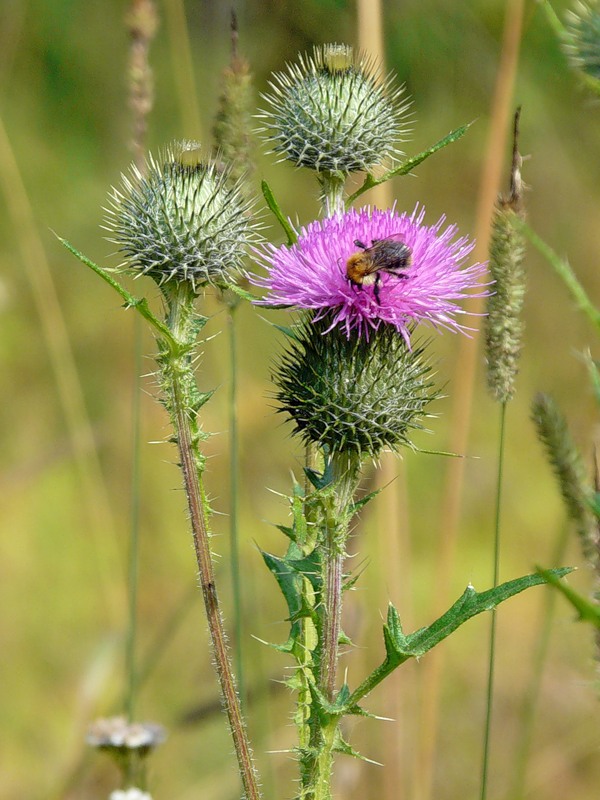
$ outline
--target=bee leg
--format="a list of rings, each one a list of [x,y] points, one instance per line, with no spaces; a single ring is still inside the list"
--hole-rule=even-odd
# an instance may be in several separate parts
[[[354,240],[354,245],[364,250],[368,249],[367,248],[367,244],[366,246],[362,241],[358,240]]]
[[[375,279],[374,286],[373,284],[374,291],[374,295],[377,305],[381,305],[380,299],[380,295],[381,277],[379,273],[377,273]]]

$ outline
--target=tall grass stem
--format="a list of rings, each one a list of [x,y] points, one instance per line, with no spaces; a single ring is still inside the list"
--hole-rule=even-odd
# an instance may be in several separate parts
[[[481,800],[486,800],[487,796],[493,708],[497,622],[497,612],[494,608],[491,613],[487,687],[486,696],[486,713],[484,727],[484,736],[480,796]],[[503,402],[500,406],[500,424],[494,522],[493,569],[493,584],[494,588],[499,585],[501,529],[501,524],[500,526],[505,448],[506,418],[507,403]]]

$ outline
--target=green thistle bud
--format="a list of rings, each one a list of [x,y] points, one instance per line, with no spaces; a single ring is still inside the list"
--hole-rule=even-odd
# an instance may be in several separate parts
[[[581,73],[584,79],[593,90],[600,93],[600,3],[596,0],[585,1],[578,0],[571,11],[567,12],[564,39],[564,48],[573,67]]]
[[[426,406],[439,395],[433,388],[431,366],[424,358],[424,346],[414,346],[411,351],[397,331],[389,326],[382,326],[369,336],[348,338],[345,332],[336,327],[329,330],[331,319],[324,319],[317,322],[306,322],[297,330],[278,366],[273,379],[278,389],[276,397],[281,407],[279,411],[287,413],[295,423],[295,432],[300,434],[305,442],[327,447],[332,454],[374,458],[386,447],[397,449],[404,445],[412,446],[407,436],[410,429],[422,429]]]
[[[231,181],[227,170],[219,170],[213,162],[202,162],[199,158],[199,145],[195,142],[180,142],[167,147],[157,158],[149,157],[145,177],[135,166],[131,166],[130,175],[122,177],[122,189],[114,189],[110,198],[111,206],[107,211],[105,228],[111,233],[110,241],[118,245],[125,259],[121,267],[139,274],[147,274],[160,284],[168,281],[189,282],[193,289],[208,283],[221,284],[230,282],[241,267],[245,246],[256,239],[256,228],[249,215],[251,203],[243,198],[240,183]]]
[[[580,538],[584,555],[594,568],[598,569],[599,562],[598,541],[598,531],[590,505],[593,495],[580,454],[571,437],[564,416],[552,398],[540,392],[534,399],[532,406],[532,417],[537,429],[538,436],[546,448],[549,460],[557,477],[561,493],[569,516],[575,524]]]
[[[494,282],[493,293],[489,295],[486,323],[486,348],[488,371],[488,386],[493,397],[502,404],[513,398],[522,343],[523,325],[521,317],[525,291],[525,277],[522,265],[525,251],[523,234],[515,225],[515,220],[524,216],[522,199],[521,158],[517,150],[519,110],[515,116],[513,156],[510,191],[507,196],[500,196],[497,201],[492,224],[489,267],[491,277]]]
[[[390,78],[381,80],[371,61],[362,56],[355,57],[351,47],[336,44],[315,48],[313,57],[300,57],[299,65],[289,65],[287,72],[276,74],[271,84],[272,94],[262,96],[271,106],[259,116],[266,122],[261,131],[272,144],[274,152],[298,166],[305,166],[318,172],[347,174],[368,169],[388,157],[398,155],[394,145],[407,132],[402,121],[409,103],[397,103],[403,92],[403,88],[394,88]]]

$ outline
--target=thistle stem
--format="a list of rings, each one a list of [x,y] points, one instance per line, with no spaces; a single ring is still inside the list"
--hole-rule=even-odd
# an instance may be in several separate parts
[[[328,526],[325,550],[324,602],[325,608],[325,621],[323,629],[319,683],[319,687],[330,702],[334,699],[336,681],[339,641],[341,625],[343,564],[345,557],[345,553],[334,533]]]
[[[324,215],[328,217],[338,213],[342,214],[345,210],[344,196],[345,178],[333,173],[323,173],[320,179],[322,190],[322,208]]]
[[[195,382],[191,355],[196,321],[193,309],[193,295],[187,286],[181,284],[173,287],[163,287],[169,307],[167,323],[178,347],[169,347],[161,353],[161,363],[172,421],[175,429],[189,512],[194,546],[212,646],[216,671],[235,749],[246,800],[259,800],[258,780],[237,693],[227,647],[222,615],[220,610],[210,547],[210,533],[208,525],[208,504],[202,480],[203,459],[198,446],[200,432],[196,419],[197,410],[194,404]]]
[[[334,493],[324,511],[323,561],[324,621],[322,631],[319,682],[319,687],[328,700],[334,700],[341,625],[343,579],[343,568],[346,555],[345,550],[351,515],[348,510],[357,484],[358,464],[354,461],[342,456],[333,456],[332,463]]]
[[[339,653],[345,549],[352,513],[350,508],[358,478],[358,462],[345,456],[333,456],[330,464],[332,471],[331,491],[323,496],[321,508],[321,524],[320,545],[321,551],[322,605],[320,613],[319,649],[317,685],[324,698],[331,703],[335,700],[337,668]],[[331,800],[331,780],[339,717],[334,714],[318,714],[313,709],[312,716],[310,747],[307,755],[302,798],[309,800]]]
[[[236,306],[230,306],[228,316],[228,326],[230,350],[230,383],[229,406],[230,458],[230,490],[231,494],[230,511],[230,559],[233,593],[236,668],[240,698],[245,702],[242,643],[242,602],[241,579],[239,551],[239,526],[238,522],[239,500],[239,449],[237,415],[237,346],[235,312]]]

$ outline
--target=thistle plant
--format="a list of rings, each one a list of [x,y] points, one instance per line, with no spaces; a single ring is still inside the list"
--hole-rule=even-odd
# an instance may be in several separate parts
[[[371,169],[396,153],[393,138],[401,133],[399,122],[405,109],[389,82],[374,86],[371,68],[353,58],[347,49],[332,44],[275,78],[270,110],[262,114],[265,129],[275,153],[318,174],[325,218],[297,229],[281,211],[269,188],[263,185],[264,196],[289,239],[283,246],[265,245],[257,249],[257,261],[267,273],[251,279],[267,292],[260,305],[292,308],[300,317],[287,331],[287,346],[273,373],[279,410],[291,419],[294,434],[317,453],[316,463],[305,466],[306,487],[295,481],[290,502],[292,523],[278,527],[290,541],[285,555],[262,554],[285,596],[291,627],[287,642],[274,646],[295,658],[296,670],[288,685],[299,693],[296,714],[300,784],[297,800],[331,800],[331,782],[335,753],[362,758],[342,736],[339,723],[345,715],[368,715],[360,701],[406,659],[423,655],[467,619],[545,578],[529,575],[479,594],[471,587],[436,623],[405,636],[397,610],[390,605],[384,631],[385,659],[355,690],[337,680],[340,647],[352,645],[341,626],[343,594],[358,580],[346,571],[346,546],[354,515],[375,496],[359,497],[357,493],[363,463],[377,460],[383,449],[417,448],[410,436],[431,416],[430,403],[438,397],[426,342],[416,332],[422,322],[436,329],[469,330],[457,319],[463,312],[458,302],[466,296],[488,293],[482,282],[486,264],[466,264],[474,245],[443,218],[432,226],[424,225],[425,209],[420,205],[411,213],[371,208],[345,210],[345,180],[352,171],[368,171],[362,187],[348,198],[349,203],[377,183],[405,173],[467,130],[459,129],[428,150],[378,176]],[[377,119],[366,113],[367,96],[355,88],[370,82],[372,103],[389,103],[383,126],[390,138],[378,137]],[[356,129],[361,130],[359,141],[347,134]],[[357,115],[348,126],[348,114]]]
[[[237,757],[245,798],[256,800],[261,795],[227,650],[225,632],[218,599],[210,545],[210,508],[203,483],[205,460],[200,444],[208,437],[197,418],[203,405],[210,399],[212,392],[200,391],[196,378],[199,337],[208,319],[197,312],[195,304],[200,292],[208,286],[231,288],[241,268],[245,248],[257,239],[256,224],[251,215],[251,202],[244,197],[239,181],[232,181],[226,169],[202,158],[199,143],[182,141],[167,147],[157,158],[150,156],[144,175],[135,165],[122,179],[121,187],[112,191],[105,225],[123,257],[120,270],[138,277],[149,275],[159,287],[165,307],[165,316],[162,321],[153,314],[146,300],[134,297],[105,270],[96,265],[65,242],[66,246],[119,293],[128,307],[136,308],[151,325],[157,337],[157,377],[163,403],[171,419],[188,505],[188,509],[216,671]]]

